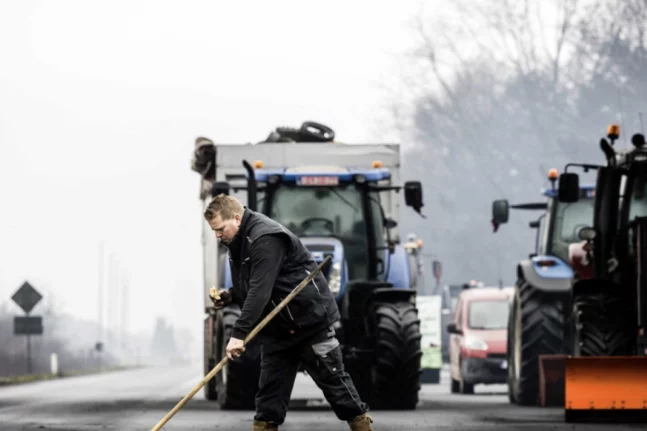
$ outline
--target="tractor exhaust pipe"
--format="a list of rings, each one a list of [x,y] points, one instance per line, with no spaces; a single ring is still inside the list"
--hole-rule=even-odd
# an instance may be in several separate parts
[[[247,190],[248,198],[248,208],[253,211],[257,211],[257,184],[253,167],[245,160],[243,160],[242,163],[247,172],[248,176],[247,182],[248,184]]]

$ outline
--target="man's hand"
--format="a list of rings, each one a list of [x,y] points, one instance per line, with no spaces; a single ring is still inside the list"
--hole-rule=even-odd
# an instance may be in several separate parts
[[[216,309],[219,309],[225,306],[230,304],[232,301],[232,296],[230,291],[226,289],[222,289],[217,292],[215,288],[211,288],[210,297]]]
[[[245,351],[244,342],[243,340],[238,339],[231,337],[226,348],[226,354],[229,360],[233,360],[234,357],[238,357]]]

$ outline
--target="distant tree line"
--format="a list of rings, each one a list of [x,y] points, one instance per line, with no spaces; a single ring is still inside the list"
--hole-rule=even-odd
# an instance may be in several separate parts
[[[125,365],[168,364],[187,360],[188,346],[194,336],[185,330],[180,330],[181,341],[177,342],[175,329],[162,318],[156,318],[151,335],[130,336],[126,338],[118,339],[113,332],[107,330],[103,340],[104,347],[99,357],[95,347],[98,336],[96,322],[87,322],[54,312],[53,301],[50,300],[30,314],[42,316],[43,322],[43,335],[31,335],[31,352],[32,374],[50,374],[50,354],[56,353],[58,360],[58,369],[61,374],[94,371]],[[25,315],[7,302],[0,303],[0,377],[20,376],[28,374],[27,359],[27,338],[23,335],[14,335],[14,316]]]
[[[492,199],[507,198],[511,201],[541,201],[540,188],[550,186],[545,175],[550,168],[561,170],[566,162],[603,162],[598,143],[611,122],[620,123],[623,135],[618,145],[624,146],[632,134],[642,130],[639,114],[647,115],[647,0],[509,0],[481,1],[457,0],[447,4],[449,14],[420,20],[417,29],[421,42],[416,54],[424,72],[409,85],[415,94],[410,125],[414,132],[410,137],[421,145],[407,154],[408,175],[423,179],[428,219],[423,220],[407,214],[407,221],[424,238],[427,251],[443,261],[445,278],[449,282],[479,278],[493,285],[501,276],[508,285],[515,280],[514,264],[532,251],[535,234],[526,223],[540,214],[511,213],[510,223],[494,235],[490,223]],[[554,13],[546,13],[549,6]]]
[[[54,312],[51,307],[46,305],[39,313],[32,313],[43,317],[43,335],[31,335],[31,352],[32,374],[48,374],[50,370],[50,355],[55,352],[58,357],[59,372],[76,372],[99,368],[93,348],[95,343],[89,341],[85,349],[71,348],[69,344],[69,339],[75,337],[73,333],[63,334],[58,329],[61,317]],[[0,305],[0,360],[0,373],[1,377],[24,375],[28,374],[27,363],[27,337],[23,335],[14,335],[14,316],[22,316],[22,312],[12,312],[7,301]],[[115,358],[109,354],[104,354],[101,362],[107,366],[115,365]]]

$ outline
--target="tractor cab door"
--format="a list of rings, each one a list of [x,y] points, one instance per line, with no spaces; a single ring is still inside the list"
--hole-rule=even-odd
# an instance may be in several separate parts
[[[593,255],[595,276],[605,278],[609,275],[609,268],[608,263],[613,254],[618,230],[619,204],[621,193],[623,178],[622,171],[614,167],[606,167],[599,168],[596,183],[596,197],[593,226],[599,230],[594,243],[594,250]]]

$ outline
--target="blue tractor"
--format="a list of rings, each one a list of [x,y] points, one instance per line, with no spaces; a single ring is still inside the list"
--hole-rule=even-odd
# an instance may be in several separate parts
[[[516,271],[516,290],[509,315],[507,348],[508,388],[510,402],[519,405],[536,405],[538,401],[539,385],[539,355],[568,353],[565,331],[569,312],[568,307],[572,282],[575,276],[569,257],[569,245],[581,242],[578,235],[580,230],[591,225],[594,211],[594,186],[586,185],[580,186],[580,199],[571,203],[559,202],[555,182],[559,176],[555,169],[551,169],[548,176],[552,184],[551,188],[544,191],[545,202],[510,205],[506,199],[494,201],[492,207],[494,232],[502,224],[508,221],[510,208],[543,211],[538,220],[530,222],[530,227],[537,229],[535,251],[526,259],[518,263]],[[587,165],[568,164],[572,166],[581,166],[587,169]]]
[[[357,154],[359,145],[332,144],[328,142],[285,144],[256,144],[255,156],[262,153],[269,159],[282,152],[294,156],[299,150],[313,153],[322,160],[327,150],[331,160],[341,161],[338,165],[288,167],[294,160],[277,162],[281,168],[267,170],[260,159],[252,164],[243,160],[244,174],[237,176],[242,182],[235,186],[221,178],[213,183],[210,196],[244,190],[247,195],[247,207],[265,214],[283,224],[299,237],[311,252],[315,261],[322,262],[328,255],[333,257],[323,272],[337,301],[342,318],[335,329],[343,350],[345,367],[353,379],[362,398],[374,409],[415,409],[418,402],[421,368],[421,333],[416,301],[415,261],[391,233],[398,223],[385,215],[385,205],[394,213],[397,207],[394,193],[403,190],[405,203],[419,213],[423,205],[421,183],[416,181],[405,182],[404,186],[391,184],[394,169],[399,169],[399,147],[395,153],[393,169],[386,169],[378,160],[365,168],[346,168],[345,162],[358,164]],[[259,374],[259,349],[252,341],[240,361],[231,362],[215,379],[213,391],[222,408],[253,409]],[[218,311],[213,335],[215,350],[212,360],[216,363],[224,356],[224,348],[240,311],[238,306],[232,305]],[[232,286],[228,260],[224,252],[221,257],[221,286],[228,289]]]

